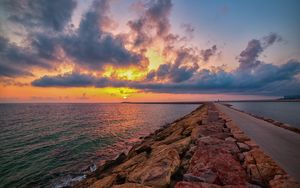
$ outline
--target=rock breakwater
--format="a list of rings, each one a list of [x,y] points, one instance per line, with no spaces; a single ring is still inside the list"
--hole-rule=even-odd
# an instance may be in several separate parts
[[[160,188],[171,187],[182,188],[184,187],[201,188],[212,187],[210,188],[227,187],[237,188],[250,187],[254,188],[261,187],[299,187],[299,184],[284,172],[272,159],[262,152],[256,144],[248,137],[227,117],[217,111],[213,103],[206,103],[188,115],[157,131],[144,138],[142,142],[131,149],[127,155],[122,154],[115,160],[108,161],[87,178],[74,186],[75,187],[106,188],[110,187],[119,188],[145,188],[149,187]]]

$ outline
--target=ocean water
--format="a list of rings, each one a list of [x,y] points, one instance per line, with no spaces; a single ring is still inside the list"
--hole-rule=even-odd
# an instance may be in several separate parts
[[[121,152],[126,150],[135,143],[139,141],[139,137],[147,135],[160,127],[177,119],[197,108],[200,105],[168,104],[0,104],[0,187],[60,187],[74,181],[82,179],[89,172],[95,170],[101,161],[114,158]]]
[[[300,128],[300,102],[231,102],[227,104],[230,104],[234,106],[232,107],[242,110],[246,112],[249,112],[259,116],[267,117],[281,122],[286,123],[294,127]]]

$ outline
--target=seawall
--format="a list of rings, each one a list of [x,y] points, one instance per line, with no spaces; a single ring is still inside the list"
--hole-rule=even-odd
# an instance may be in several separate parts
[[[206,187],[218,188],[219,187],[254,187],[252,188],[261,187],[300,187],[298,183],[281,168],[268,156],[224,114],[220,114],[212,103],[204,103],[201,107],[182,118],[146,137],[141,143],[134,146],[127,155],[122,154],[115,160],[108,161],[85,179],[74,186],[75,187],[108,188],[108,187],[121,188],[143,188],[152,187],[156,188],[174,187],[178,188],[185,187],[199,188]]]

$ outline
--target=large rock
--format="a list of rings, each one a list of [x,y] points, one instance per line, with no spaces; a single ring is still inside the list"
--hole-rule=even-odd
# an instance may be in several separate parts
[[[230,151],[220,147],[213,147],[213,145],[209,145],[199,144],[190,162],[190,166],[187,173],[191,174],[198,177],[204,181],[204,182],[217,184],[224,185],[242,185],[246,183],[246,174],[244,170],[240,164],[231,153]]]
[[[105,177],[95,182],[90,186],[88,187],[91,188],[110,188],[113,184],[117,176],[117,174],[112,174],[112,175]]]
[[[243,133],[236,133],[234,132],[232,133],[234,138],[238,140],[240,142],[248,141],[251,139]]]
[[[270,188],[300,188],[300,184],[295,180],[289,176],[287,175],[277,175],[273,180],[269,181],[269,184]]]
[[[184,152],[189,149],[189,146],[191,142],[191,137],[186,137],[186,138],[179,140],[173,143],[168,145],[169,146],[165,146],[167,147],[175,149],[178,153],[180,155]]]
[[[236,139],[232,137],[229,137],[225,139],[225,141],[236,142]]]
[[[260,147],[253,141],[251,140],[249,141],[248,141],[243,142],[252,148],[252,149]]]
[[[116,173],[124,175],[126,175],[134,169],[137,165],[142,163],[146,161],[147,159],[147,153],[145,152],[143,152],[135,156],[124,162],[118,166],[114,168],[113,172]]]
[[[247,169],[247,171],[251,179],[255,181],[259,181],[265,184],[266,184],[271,180],[277,175],[282,175],[286,173],[272,160],[272,159],[259,149],[253,149],[250,151],[243,154],[245,154],[245,158],[244,165]]]
[[[202,136],[210,136],[215,134],[222,133],[223,131],[223,126],[215,125],[216,124],[208,123],[210,124],[200,126],[199,130],[199,134]]]
[[[155,148],[148,159],[148,160],[145,161],[139,164],[134,168],[132,172],[129,173],[128,177],[128,181],[143,184],[149,186],[158,187],[165,187],[170,184],[171,178],[171,177],[175,172],[178,168],[180,164],[180,158],[178,153],[175,149],[166,147],[164,146],[160,146],[162,147]]]
[[[228,151],[233,154],[239,153],[239,150],[237,146],[234,142],[228,141],[224,141],[224,140],[209,136],[205,136],[207,137],[203,137],[199,139],[198,140],[197,144],[200,148],[202,145],[206,145],[212,148],[220,149],[224,149],[224,150]]]
[[[112,188],[151,188],[151,187],[140,184],[132,183],[124,183],[126,184],[116,185],[112,186]]]
[[[243,143],[239,142],[237,142],[237,144],[239,148],[242,152],[249,151],[250,149],[251,148],[247,145]]]
[[[221,186],[217,185],[204,183],[196,182],[192,182],[180,181],[182,182],[177,182],[177,185],[176,183],[175,188],[221,188]]]
[[[256,165],[254,164],[249,164],[247,167],[247,172],[249,177],[251,181],[256,183],[259,184],[263,185],[265,183],[262,180],[261,176]]]
[[[249,184],[245,185],[228,185],[222,186],[214,184],[205,183],[201,182],[192,182],[180,181],[182,182],[177,182],[177,185],[176,183],[175,188],[260,188],[257,186],[253,186]]]

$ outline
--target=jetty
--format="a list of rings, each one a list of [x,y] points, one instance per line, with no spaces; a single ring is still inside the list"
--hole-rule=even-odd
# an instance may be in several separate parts
[[[282,133],[280,132],[290,131],[275,126],[262,123],[247,116],[241,115],[239,111],[234,112],[234,110],[220,104],[210,103],[203,103],[201,106],[189,114],[143,138],[141,142],[132,147],[129,152],[120,154],[116,159],[107,161],[84,180],[74,185],[73,187],[106,188],[112,187],[115,188],[165,188],[169,187],[182,188],[258,188],[263,187],[280,188],[290,187],[295,188],[300,187],[299,180],[299,151],[294,147],[299,146],[299,134],[292,132],[297,136],[289,136],[289,133]],[[280,155],[280,148],[282,151]],[[270,133],[267,132],[271,129]]]

